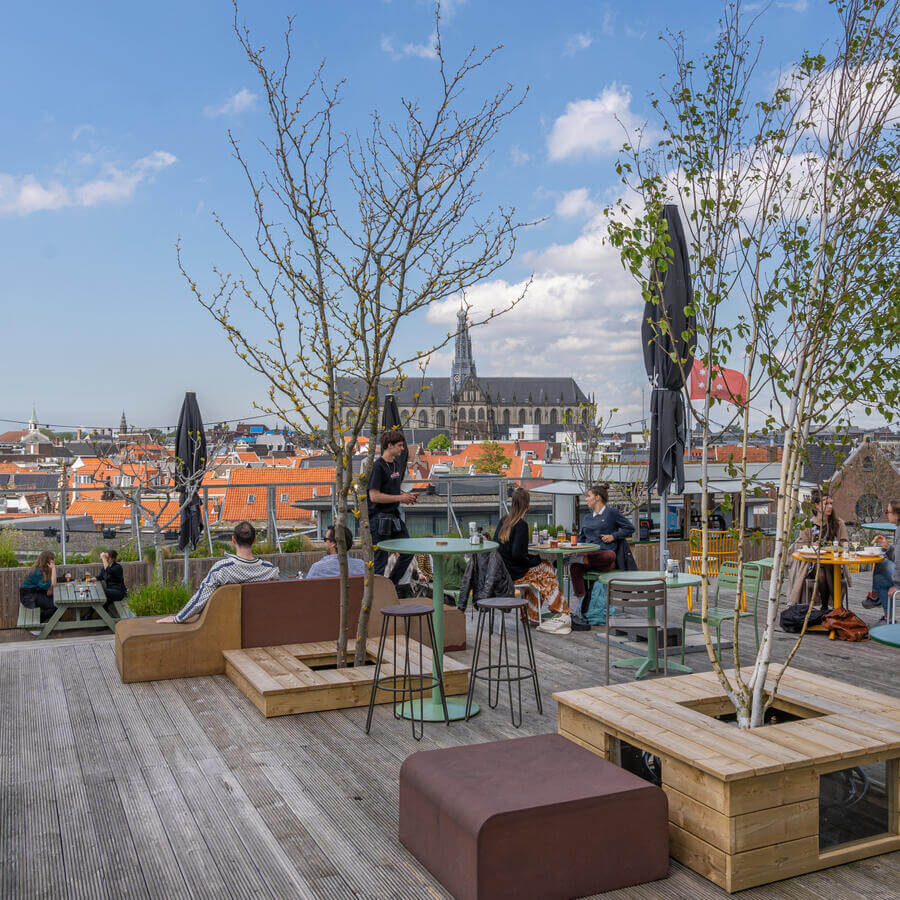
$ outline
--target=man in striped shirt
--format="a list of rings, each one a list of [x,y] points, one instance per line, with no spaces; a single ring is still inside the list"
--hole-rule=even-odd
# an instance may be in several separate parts
[[[275,580],[279,578],[279,569],[271,563],[255,556],[252,549],[256,536],[255,528],[246,520],[235,526],[232,538],[236,553],[227,555],[213,565],[198,589],[184,607],[173,616],[168,616],[158,619],[158,623],[184,623],[200,614],[214,591],[221,586],[229,584]]]

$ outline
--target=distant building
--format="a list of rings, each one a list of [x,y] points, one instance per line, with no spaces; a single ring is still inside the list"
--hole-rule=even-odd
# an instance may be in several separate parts
[[[465,311],[460,309],[454,356],[449,377],[410,378],[400,390],[393,392],[402,418],[409,421],[409,428],[415,431],[416,439],[426,440],[433,433],[448,433],[452,440],[480,440],[506,438],[512,426],[537,426],[537,434],[529,435],[535,439],[551,439],[562,424],[580,417],[589,398],[572,378],[546,377],[482,377],[477,375]],[[359,402],[361,387],[356,378],[339,379],[338,388],[341,393],[341,415],[349,419]],[[379,406],[390,392],[390,384],[383,382],[379,389]]]

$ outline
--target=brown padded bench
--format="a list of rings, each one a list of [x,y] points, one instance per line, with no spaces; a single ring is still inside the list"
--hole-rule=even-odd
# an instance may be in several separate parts
[[[238,584],[221,587],[214,592],[196,621],[185,624],[159,624],[157,615],[118,621],[115,633],[116,659],[122,681],[126,683],[220,674],[226,670],[222,650],[335,640],[339,630],[339,578],[323,578]],[[380,608],[398,602],[393,584],[385,577],[375,576],[373,600],[368,629],[369,636],[379,636],[381,624]],[[445,617],[445,648],[465,649],[465,618],[459,610],[446,610],[458,615]],[[350,637],[355,637],[362,596],[364,579],[360,576],[350,578]]]
[[[504,898],[568,898],[581,897],[668,877],[669,845],[666,796],[661,789],[603,759],[558,734],[522,738],[414,753],[405,760],[400,771],[399,839],[457,900],[500,900]]]

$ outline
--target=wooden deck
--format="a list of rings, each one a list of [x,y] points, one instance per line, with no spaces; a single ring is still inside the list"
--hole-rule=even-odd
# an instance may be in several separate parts
[[[550,693],[603,684],[603,649],[590,632],[557,636],[534,634],[545,710],[541,717],[529,702],[523,729],[512,729],[504,703],[466,722],[427,726],[423,742],[413,742],[407,722],[394,720],[389,706],[377,707],[370,738],[364,735],[365,708],[266,719],[225,676],[129,685],[119,682],[109,635],[0,644],[0,898],[73,897],[174,898],[185,897],[443,897],[442,889],[397,842],[397,777],[403,758],[416,750],[554,731],[558,712]],[[884,900],[898,896],[900,854],[896,852],[743,892],[740,897],[803,900]],[[900,697],[899,652],[875,643],[845,644],[810,635],[795,661],[799,668]],[[610,893],[612,898],[711,898],[728,896],[716,886],[673,861],[669,880]],[[565,856],[566,835],[546,847],[547,856]],[[776,657],[782,660],[793,640],[785,634],[778,638]],[[706,658],[694,653],[687,660],[699,671],[710,670]],[[851,608],[859,613],[860,588],[854,587]],[[613,672],[615,682],[628,681],[627,672]],[[671,612],[681,617],[677,596]]]

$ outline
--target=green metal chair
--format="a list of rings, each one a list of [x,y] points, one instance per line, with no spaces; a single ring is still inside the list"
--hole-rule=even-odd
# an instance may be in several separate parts
[[[717,655],[721,662],[721,629],[723,623],[734,619],[735,611],[732,603],[727,606],[719,606],[720,591],[724,589],[738,591],[738,563],[731,561],[725,561],[721,565],[712,602],[708,609],[708,620],[710,625],[716,627]],[[737,613],[739,618],[753,617],[756,636],[757,650],[760,643],[758,619],[758,599],[763,579],[763,567],[755,562],[744,562],[743,567],[743,609]],[[702,624],[702,611],[698,608],[686,612],[683,617],[682,628],[682,647],[681,660],[684,664],[685,652],[686,628],[688,622]]]

